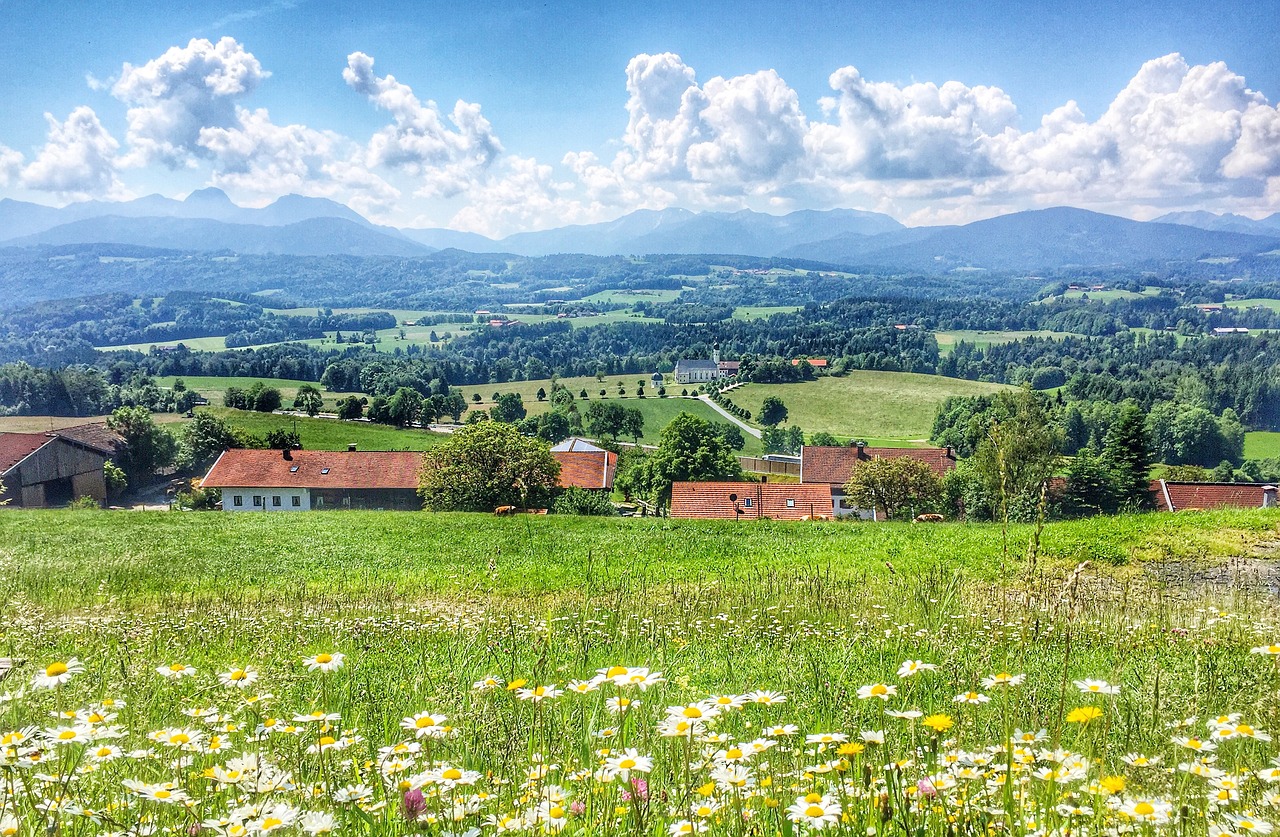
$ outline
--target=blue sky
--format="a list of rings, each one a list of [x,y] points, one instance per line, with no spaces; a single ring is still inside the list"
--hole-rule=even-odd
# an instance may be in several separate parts
[[[1033,3],[953,2],[370,3],[264,0],[187,4],[0,1],[0,196],[54,204],[86,199],[126,199],[156,191],[174,197],[214,184],[243,204],[262,204],[290,191],[331,197],[389,224],[467,228],[492,234],[608,219],[640,207],[775,211],[843,206],[885,211],[909,223],[970,220],[1016,209],[1065,203],[1144,218],[1177,208],[1264,214],[1280,209],[1280,63],[1274,60],[1280,3],[1071,3],[1048,11]]]

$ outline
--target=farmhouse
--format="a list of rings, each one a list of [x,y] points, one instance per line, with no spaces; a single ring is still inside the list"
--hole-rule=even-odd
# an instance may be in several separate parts
[[[825,485],[809,485],[744,482],[675,482],[672,487],[670,514],[673,518],[726,519],[761,519],[794,520],[831,515],[831,494]]]
[[[591,490],[611,491],[618,464],[618,454],[603,449],[582,438],[571,437],[550,448],[552,455],[561,466],[559,485],[563,488],[574,487]]]
[[[828,485],[834,515],[843,517],[856,514],[864,519],[876,520],[877,510],[857,508],[845,494],[844,488],[855,464],[879,458],[886,459],[906,457],[925,462],[940,478],[956,467],[956,457],[951,447],[941,448],[891,448],[869,447],[862,443],[855,443],[847,447],[827,446],[805,446],[801,448],[800,479],[802,484]]]
[[[1194,509],[1235,508],[1251,509],[1276,507],[1277,503],[1277,486],[1258,483],[1214,483],[1176,482],[1164,480],[1152,480],[1151,490],[1156,502],[1156,508],[1161,511],[1182,511]]]
[[[4,498],[17,507],[36,508],[63,505],[81,497],[90,497],[102,504],[107,498],[103,464],[117,452],[122,439],[103,424],[89,424],[48,433],[0,433],[0,475],[5,487]]]
[[[223,510],[268,512],[334,509],[419,510],[422,504],[416,492],[423,453],[406,451],[358,451],[352,446],[346,451],[267,450],[229,449],[219,456],[202,483],[203,487],[221,490]]]

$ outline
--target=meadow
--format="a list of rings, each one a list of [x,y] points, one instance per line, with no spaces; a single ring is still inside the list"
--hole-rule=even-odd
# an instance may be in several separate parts
[[[7,603],[0,654],[25,660],[0,687],[0,832],[7,835],[123,833],[793,835],[821,831],[847,835],[1265,834],[1276,817],[1277,625],[1274,603],[1227,581],[1217,590],[1158,581],[1154,568],[1192,562],[1203,567],[1274,549],[1280,513],[1252,512],[1142,516],[1046,525],[1035,563],[1024,558],[1032,529],[1014,526],[1006,559],[999,527],[598,520],[383,513],[267,515],[14,511],[0,515],[0,599]]]
[[[1280,457],[1280,432],[1266,431],[1250,431],[1245,434],[1244,457],[1248,459],[1264,459]]]
[[[442,434],[415,428],[399,428],[367,421],[342,421],[332,418],[314,418],[211,407],[206,409],[233,425],[259,437],[265,437],[272,430],[296,431],[304,449],[315,450],[346,450],[349,444],[356,444],[360,450],[427,450],[447,437]]]
[[[728,394],[730,400],[757,415],[765,397],[777,396],[789,409],[788,424],[801,426],[806,432],[826,431],[847,439],[855,437],[877,444],[900,446],[922,442],[929,437],[939,405],[949,396],[993,393],[1008,388],[1001,385],[911,373],[853,370],[840,377],[820,377],[816,381],[790,384],[749,384]]]
[[[958,342],[965,342],[977,348],[984,349],[994,345],[1000,345],[1032,337],[1059,339],[1077,335],[1067,332],[1043,331],[990,331],[955,330],[934,332],[941,354],[949,354]]]

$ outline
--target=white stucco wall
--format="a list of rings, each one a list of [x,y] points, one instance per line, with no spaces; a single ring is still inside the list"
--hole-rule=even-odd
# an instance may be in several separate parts
[[[223,488],[222,494],[223,511],[243,512],[286,512],[311,510],[311,502],[309,490],[296,488]],[[253,497],[261,497],[260,505],[255,505]],[[299,497],[299,505],[293,505],[293,497]],[[237,496],[241,499],[240,505],[236,505],[235,500]],[[274,505],[273,498],[279,498],[279,505]]]

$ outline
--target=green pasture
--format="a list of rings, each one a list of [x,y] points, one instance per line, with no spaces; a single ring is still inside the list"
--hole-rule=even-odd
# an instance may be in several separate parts
[[[1003,331],[953,330],[934,332],[938,344],[941,354],[949,354],[958,342],[964,342],[981,349],[1012,342],[1031,337],[1058,339],[1074,336],[1080,336],[1072,333],[1042,330],[1024,331],[1013,330]]]
[[[1266,459],[1280,457],[1280,432],[1266,431],[1253,431],[1245,433],[1244,459]]]
[[[303,448],[314,450],[346,450],[349,444],[354,443],[362,450],[426,450],[443,440],[445,435],[415,428],[399,428],[367,421],[344,421],[332,418],[313,418],[212,407],[207,409],[234,425],[262,438],[271,430],[281,429],[298,432]]]
[[[841,377],[821,377],[813,381],[791,384],[749,384],[727,394],[730,400],[757,416],[764,398],[774,395],[783,401],[789,412],[788,424],[801,426],[806,432],[826,431],[843,437],[872,438],[896,445],[928,439],[939,406],[948,396],[988,394],[1007,388],[1000,385],[923,374],[854,370]]]

